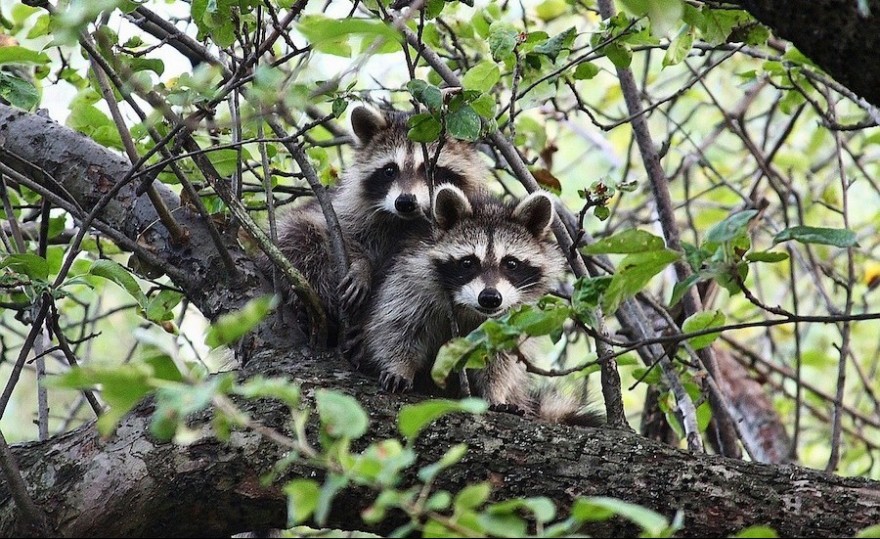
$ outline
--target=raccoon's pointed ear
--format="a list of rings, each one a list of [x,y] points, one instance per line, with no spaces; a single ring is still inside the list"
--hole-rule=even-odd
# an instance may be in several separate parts
[[[520,202],[514,210],[513,219],[521,224],[536,237],[540,237],[544,236],[552,222],[554,215],[554,209],[553,200],[546,194],[540,191],[531,194]]]
[[[444,185],[436,189],[434,198],[433,211],[436,224],[442,230],[450,230],[463,219],[472,214],[472,206],[464,193],[457,187],[450,185]]]
[[[368,144],[378,132],[388,126],[387,121],[383,114],[369,107],[363,106],[358,106],[351,112],[351,123],[353,132],[355,136],[361,144]]]

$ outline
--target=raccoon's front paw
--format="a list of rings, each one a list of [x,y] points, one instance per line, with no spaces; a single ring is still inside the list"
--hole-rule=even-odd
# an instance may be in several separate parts
[[[365,346],[362,332],[358,329],[350,329],[345,336],[342,345],[342,351],[343,355],[349,362],[354,370],[360,370],[366,363],[366,346]]]
[[[371,268],[369,262],[364,258],[359,258],[352,261],[348,271],[341,281],[337,289],[342,310],[349,313],[357,310],[369,294],[371,286]]]
[[[489,410],[495,412],[507,413],[519,416],[524,416],[526,412],[524,409],[514,404],[508,404],[492,404],[489,406]]]
[[[408,391],[412,388],[412,380],[396,374],[387,371],[383,371],[380,376],[380,385],[384,391],[391,393],[402,393]]]

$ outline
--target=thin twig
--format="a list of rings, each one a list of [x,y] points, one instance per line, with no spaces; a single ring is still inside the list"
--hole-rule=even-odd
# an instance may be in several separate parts
[[[851,331],[851,323],[846,321],[841,324],[841,344],[839,348],[839,358],[836,397],[833,414],[832,428],[831,451],[826,469],[830,473],[836,471],[840,458],[841,427],[842,417],[842,404],[846,381],[846,367],[849,355]],[[848,196],[849,188],[845,167],[843,161],[843,153],[841,143],[841,133],[834,130],[833,134],[837,150],[838,170],[840,180],[843,224],[845,229],[850,229]],[[847,271],[845,289],[846,300],[843,315],[848,316],[852,313],[853,305],[853,286],[856,281],[853,252],[853,246],[848,246],[846,250],[847,254]],[[826,100],[829,106],[828,113],[831,119],[836,121],[835,105],[826,93]]]

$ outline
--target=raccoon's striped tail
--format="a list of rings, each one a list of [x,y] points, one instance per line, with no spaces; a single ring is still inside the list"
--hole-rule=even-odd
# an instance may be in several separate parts
[[[596,427],[603,426],[606,421],[604,414],[595,410],[587,398],[586,391],[582,391],[580,395],[573,393],[565,393],[559,388],[552,385],[544,385],[531,391],[531,398],[534,408],[533,412],[536,417],[545,421],[573,426],[586,427]]]

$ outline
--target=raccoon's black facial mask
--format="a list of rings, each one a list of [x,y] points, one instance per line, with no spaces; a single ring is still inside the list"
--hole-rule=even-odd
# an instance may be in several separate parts
[[[384,199],[392,183],[399,178],[400,174],[399,166],[395,162],[390,162],[373,171],[367,179],[364,185],[364,190],[365,194],[369,199],[378,201]]]

